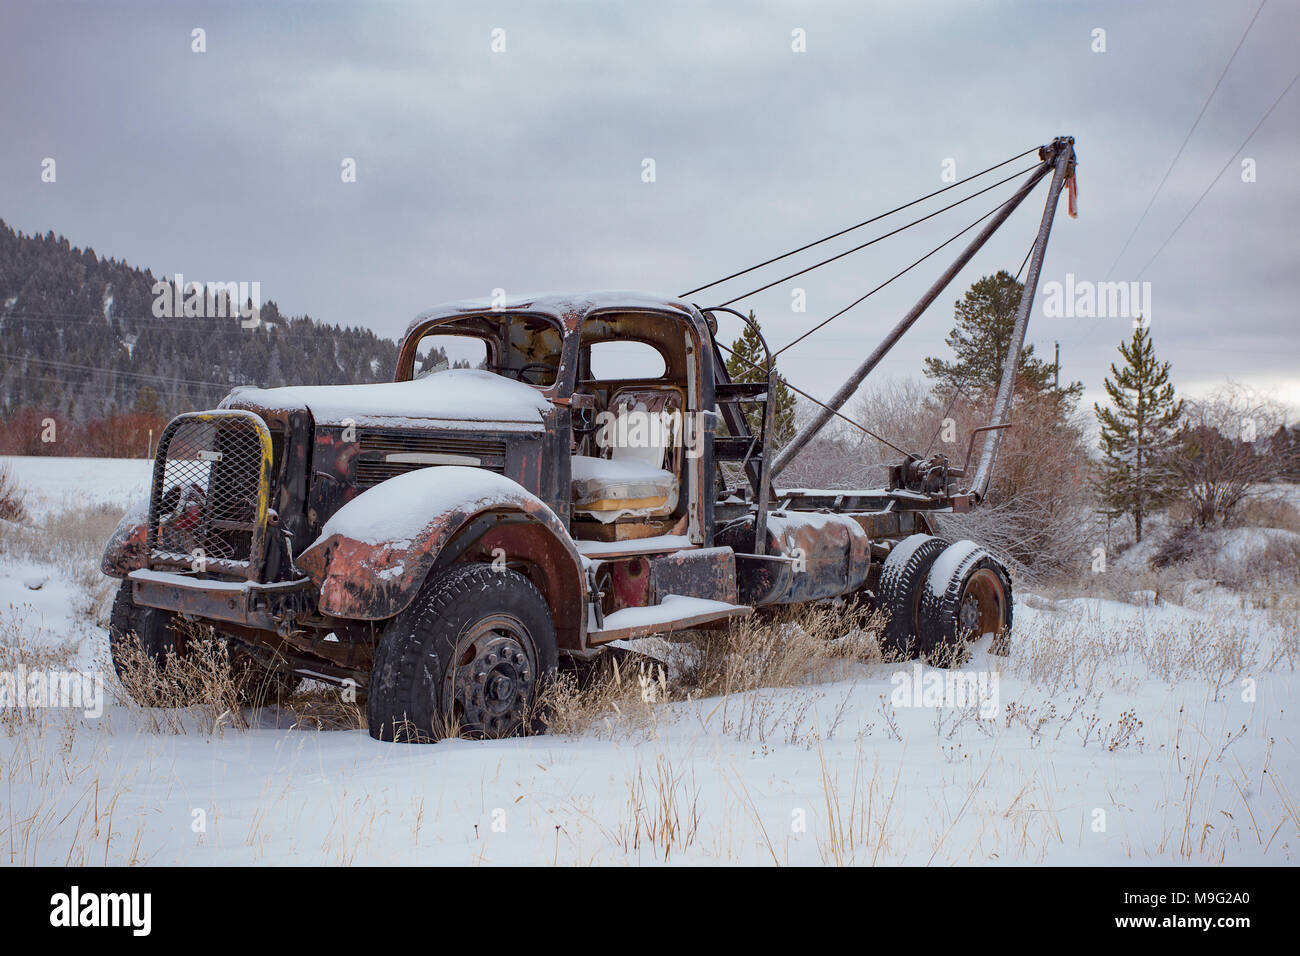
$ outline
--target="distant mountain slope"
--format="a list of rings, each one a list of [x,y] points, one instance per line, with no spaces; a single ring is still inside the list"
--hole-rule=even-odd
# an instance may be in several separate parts
[[[19,233],[0,220],[0,417],[22,408],[44,409],[75,420],[140,408],[168,413],[213,406],[235,383],[264,385],[360,383],[392,380],[398,345],[367,330],[320,324],[305,316],[283,316],[274,301],[263,301],[258,329],[244,329],[237,318],[157,317],[153,287],[160,277],[111,258],[101,258],[90,248],[80,249],[50,232],[41,237]]]

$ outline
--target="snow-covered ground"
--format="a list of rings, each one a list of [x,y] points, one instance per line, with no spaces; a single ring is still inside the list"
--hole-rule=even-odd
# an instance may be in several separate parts
[[[26,510],[36,516],[53,511],[81,506],[110,505],[123,507],[137,497],[146,496],[154,462],[149,459],[83,458],[0,456],[0,468],[6,469],[14,481],[24,489]]]
[[[0,714],[0,857],[7,863],[177,864],[334,863],[464,864],[791,863],[1294,863],[1300,850],[1300,737],[1296,595],[1242,596],[1207,582],[1174,605],[1018,593],[1011,656],[992,657],[983,645],[953,673],[907,664],[849,663],[818,683],[695,699],[662,699],[603,713],[580,733],[486,742],[448,741],[426,747],[376,743],[364,731],[292,726],[288,713],[258,712],[245,730],[233,716],[194,712],[179,726],[111,698],[97,720],[68,709]],[[87,576],[5,544],[12,532],[0,527],[0,644],[12,662],[15,646],[91,668],[104,666],[103,595]],[[29,489],[28,508],[45,513],[90,502],[124,506],[144,488],[149,463],[10,459],[10,474]],[[678,659],[684,647],[650,639],[629,644]]]

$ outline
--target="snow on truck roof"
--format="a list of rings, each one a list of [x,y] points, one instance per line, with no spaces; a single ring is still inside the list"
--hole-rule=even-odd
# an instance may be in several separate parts
[[[694,306],[675,297],[630,290],[597,290],[593,291],[566,291],[517,294],[499,302],[489,298],[464,299],[442,304],[417,315],[408,326],[406,335],[410,335],[416,328],[434,320],[459,317],[493,311],[528,312],[547,315],[562,323],[566,316],[584,317],[592,312],[610,310],[630,310],[677,311],[689,316],[695,314]]]
[[[527,384],[485,370],[471,369],[449,369],[409,381],[391,383],[315,386],[289,386],[274,388],[236,387],[222,403],[222,408],[252,405],[265,409],[286,410],[307,408],[319,423],[338,424],[350,419],[397,417],[472,422],[514,423],[539,428],[550,403],[538,390]]]

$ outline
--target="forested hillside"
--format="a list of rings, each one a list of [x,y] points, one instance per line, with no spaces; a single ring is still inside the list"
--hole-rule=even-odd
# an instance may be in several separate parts
[[[0,220],[0,419],[8,423],[53,418],[74,428],[99,420],[133,414],[163,416],[214,405],[233,385],[251,383],[259,385],[357,383],[391,380],[396,357],[396,343],[365,329],[320,324],[305,316],[285,316],[273,300],[261,303],[259,328],[245,329],[236,318],[155,316],[153,287],[160,277],[116,259],[100,257],[92,248],[79,249],[62,236],[22,234]]]

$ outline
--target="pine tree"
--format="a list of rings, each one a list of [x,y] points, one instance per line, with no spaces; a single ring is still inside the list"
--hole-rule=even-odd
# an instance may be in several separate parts
[[[1122,369],[1111,363],[1111,375],[1103,383],[1113,408],[1094,405],[1101,431],[1100,447],[1103,453],[1103,471],[1097,488],[1106,514],[1112,517],[1131,515],[1134,521],[1136,541],[1141,542],[1144,517],[1169,504],[1177,495],[1176,475],[1171,460],[1181,447],[1182,437],[1179,422],[1184,407],[1181,399],[1176,400],[1173,386],[1169,381],[1169,362],[1156,362],[1152,341],[1145,327],[1136,329],[1130,342],[1118,345],[1125,364]]]
[[[957,356],[954,363],[931,357],[924,360],[926,376],[936,380],[936,385],[945,390],[959,389],[971,396],[996,389],[1000,382],[1014,328],[1016,313],[1024,286],[1004,269],[997,273],[977,280],[955,305],[956,326],[944,340]],[[1055,367],[1035,358],[1032,344],[1021,349],[1016,381],[1018,390],[1028,388],[1040,395],[1054,390]],[[1082,391],[1082,384],[1076,381],[1061,390],[1064,396],[1075,400]]]
[[[748,315],[754,327],[746,325],[741,334],[731,345],[732,353],[725,362],[730,377],[733,382],[755,382],[765,380],[767,367],[764,353],[757,330],[762,331],[752,309]],[[769,396],[769,401],[775,400],[773,415],[773,432],[770,438],[771,449],[780,448],[793,437],[795,429],[795,396],[778,372],[775,380],[774,394]],[[761,406],[752,406],[745,412],[752,432],[757,433],[761,427]]]

